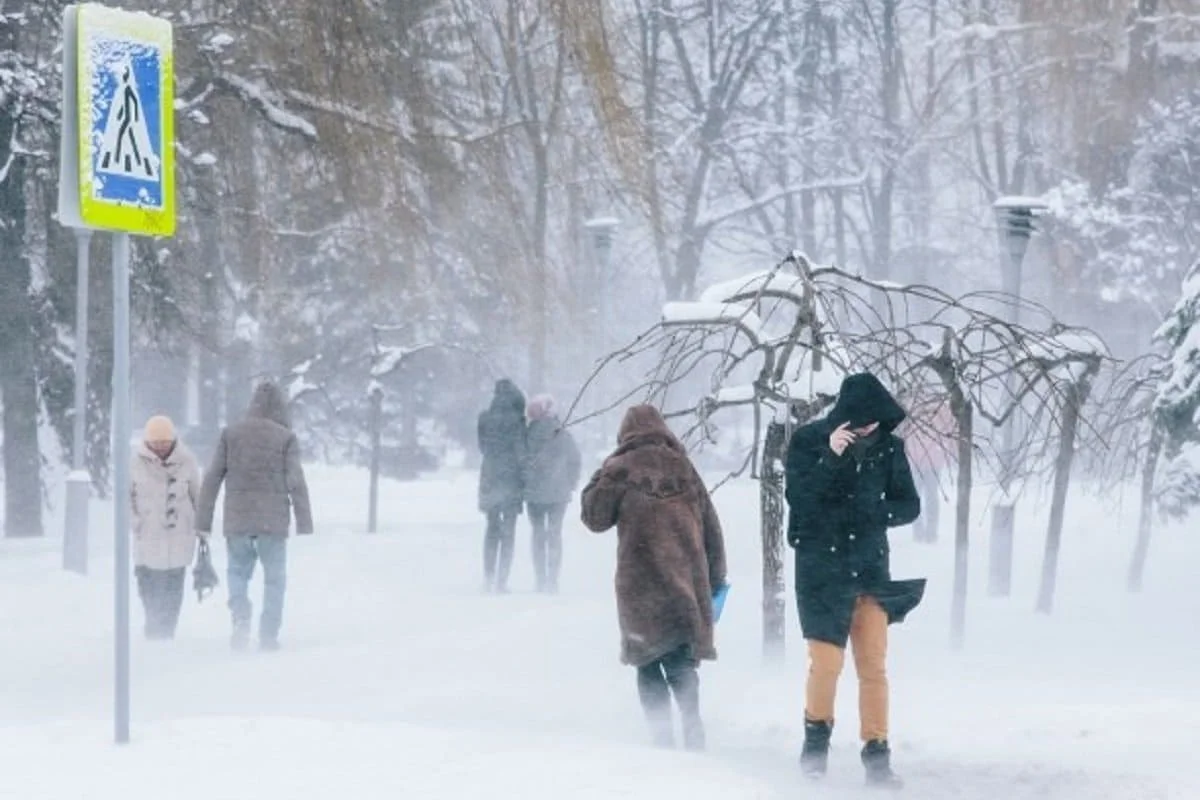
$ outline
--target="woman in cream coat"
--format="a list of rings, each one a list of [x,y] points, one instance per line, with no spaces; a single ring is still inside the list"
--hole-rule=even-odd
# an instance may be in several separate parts
[[[197,541],[194,524],[196,504],[200,491],[200,474],[196,459],[177,437],[171,419],[157,415],[147,422],[142,443],[133,459],[131,489],[135,568],[139,592],[145,611],[145,635],[150,640],[173,639],[181,608],[186,572],[194,558]]]

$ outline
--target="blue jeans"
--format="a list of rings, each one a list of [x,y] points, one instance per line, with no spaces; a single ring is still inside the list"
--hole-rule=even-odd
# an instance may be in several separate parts
[[[249,596],[249,584],[253,576],[257,560],[262,562],[264,577],[263,608],[260,621],[259,636],[262,641],[276,641],[281,626],[286,582],[286,566],[287,536],[278,534],[258,535],[234,535],[227,536],[228,556],[228,577],[229,607],[235,628],[249,628],[253,608]]]

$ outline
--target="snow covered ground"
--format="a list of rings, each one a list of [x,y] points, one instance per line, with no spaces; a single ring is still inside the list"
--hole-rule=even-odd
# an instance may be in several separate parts
[[[283,653],[234,655],[228,650],[223,591],[199,606],[189,594],[178,639],[169,644],[134,643],[134,743],[120,749],[111,742],[111,507],[95,504],[91,577],[63,574],[56,540],[0,543],[0,798],[156,800],[446,798],[852,798],[866,796],[858,763],[853,675],[844,676],[831,776],[822,786],[804,783],[795,767],[802,727],[803,648],[791,608],[788,665],[776,670],[761,666],[755,485],[726,486],[716,497],[725,524],[734,587],[717,635],[722,659],[702,668],[702,698],[711,746],[704,756],[649,750],[629,668],[619,665],[611,584],[614,538],[587,534],[570,514],[562,595],[553,598],[532,594],[527,525],[522,519],[512,596],[491,598],[478,592],[481,519],[474,509],[474,476],[463,472],[413,484],[385,484],[381,534],[364,535],[366,481],[358,472],[310,468],[318,535],[293,541]],[[1200,734],[1200,593],[1195,590],[1200,541],[1189,529],[1164,530],[1153,545],[1146,593],[1133,597],[1124,592],[1124,566],[1133,542],[1132,509],[1109,509],[1080,494],[1069,512],[1057,611],[1049,618],[1032,613],[1045,515],[1036,502],[1024,503],[1014,598],[995,601],[983,592],[984,536],[975,539],[967,650],[955,654],[947,648],[952,539],[947,527],[938,546],[914,545],[907,530],[893,534],[896,577],[930,576],[928,599],[906,624],[892,629],[893,734],[896,766],[908,781],[907,795],[934,800],[1147,800],[1200,798],[1200,761],[1192,754]]]

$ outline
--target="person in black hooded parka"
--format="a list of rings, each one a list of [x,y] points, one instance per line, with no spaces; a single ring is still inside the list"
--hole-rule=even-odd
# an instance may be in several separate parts
[[[487,516],[484,550],[485,591],[506,593],[514,553],[516,524],[523,503],[524,471],[527,455],[524,396],[510,379],[500,379],[495,385],[491,406],[479,416],[477,431],[482,460],[479,490],[479,507]]]
[[[858,373],[845,378],[834,407],[827,417],[796,429],[790,442],[786,469],[786,492],[790,510],[788,540],[795,551],[796,595],[803,635],[808,642],[810,668],[807,680],[804,743],[801,760],[805,773],[816,777],[825,773],[833,717],[835,693],[848,642],[851,646],[858,675],[862,757],[869,783],[898,785],[899,779],[891,770],[888,740],[888,686],[886,672],[887,629],[890,623],[898,622],[921,601],[925,580],[893,581],[890,572],[887,529],[912,523],[920,514],[920,503],[902,442],[893,432],[907,415],[876,376]]]

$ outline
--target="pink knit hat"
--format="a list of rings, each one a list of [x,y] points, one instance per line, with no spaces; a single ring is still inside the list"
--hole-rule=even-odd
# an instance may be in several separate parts
[[[145,426],[144,433],[144,441],[149,442],[172,442],[176,440],[176,434],[174,426],[172,422],[168,417],[160,415],[149,418]]]
[[[527,409],[527,414],[530,420],[543,419],[552,416],[555,410],[555,402],[552,396],[548,394],[542,394],[534,397],[529,401]]]

